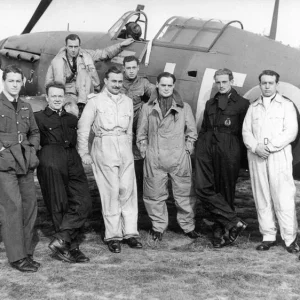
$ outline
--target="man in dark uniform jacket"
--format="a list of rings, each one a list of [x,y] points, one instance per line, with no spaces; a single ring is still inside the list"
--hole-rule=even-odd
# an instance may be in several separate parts
[[[37,203],[33,172],[34,168],[38,165],[38,160],[35,153],[39,146],[39,142],[40,138],[39,133],[30,104],[23,102],[19,97],[19,93],[23,84],[23,71],[14,65],[10,65],[5,68],[2,76],[3,82],[3,91],[0,95],[0,212],[1,232],[8,259],[12,267],[23,272],[36,272],[40,264],[33,260],[33,247],[32,243],[33,231],[37,213]]]
[[[84,224],[91,208],[91,200],[86,176],[82,164],[81,159],[76,150],[77,136],[77,117],[65,111],[63,107],[65,101],[64,94],[65,93],[64,86],[58,83],[50,83],[46,88],[48,105],[45,110],[34,114],[41,134],[41,149],[38,153],[40,164],[37,171],[38,178],[45,203],[51,215],[55,230],[54,238],[48,247],[55,253],[54,257],[70,263],[75,262],[80,263],[89,261],[89,258],[84,255],[79,248],[77,237],[80,229]]]
[[[249,101],[240,96],[232,87],[233,83],[233,75],[231,71],[227,69],[221,69],[215,72],[214,77],[218,92],[215,96],[206,103],[203,122],[199,134],[195,153],[196,159],[196,163],[195,167],[196,175],[195,186],[197,195],[202,202],[204,207],[210,212],[214,224],[213,247],[218,248],[233,243],[245,228],[247,224],[238,218],[234,207],[235,189],[240,167],[241,158],[242,134],[241,136],[243,121],[249,105]]]

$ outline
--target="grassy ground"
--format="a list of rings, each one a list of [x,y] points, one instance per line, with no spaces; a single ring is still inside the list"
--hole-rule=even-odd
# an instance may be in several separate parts
[[[255,247],[260,241],[259,232],[255,226],[246,231],[235,245],[218,250],[212,249],[210,241],[211,233],[209,223],[198,219],[197,223],[203,236],[194,241],[183,235],[176,224],[172,204],[170,210],[171,215],[170,228],[165,234],[162,241],[156,245],[148,242],[148,235],[149,221],[142,206],[140,212],[140,226],[141,240],[145,247],[141,250],[130,249],[127,245],[122,245],[122,250],[120,254],[110,253],[101,238],[102,222],[94,219],[89,221],[84,233],[81,248],[91,259],[90,263],[84,264],[68,264],[53,259],[47,246],[50,240],[52,229],[49,222],[45,221],[37,230],[39,241],[36,247],[35,258],[43,264],[38,273],[30,274],[23,274],[11,268],[8,264],[4,249],[3,243],[0,244],[0,299],[51,299],[56,300],[71,299],[85,300],[102,299],[143,299],[152,300],[157,299],[176,300],[203,299],[208,300],[251,299],[300,299],[300,262],[297,255],[289,254],[278,236],[279,245],[264,253],[256,252]],[[249,180],[239,180],[238,194],[249,190]],[[298,194],[300,188],[297,183]]]

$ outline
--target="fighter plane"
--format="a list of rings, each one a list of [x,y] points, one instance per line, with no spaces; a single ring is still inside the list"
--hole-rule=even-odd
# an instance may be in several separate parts
[[[171,17],[166,21],[152,40],[147,40],[148,19],[143,6],[139,4],[136,10],[127,12],[106,32],[76,32],[82,40],[82,48],[91,49],[104,48],[123,40],[118,37],[128,22],[135,22],[141,26],[143,32],[141,40],[136,41],[125,49],[116,57],[109,61],[95,63],[98,73],[103,85],[104,72],[113,64],[121,66],[123,57],[129,55],[136,55],[141,62],[140,67],[141,74],[147,76],[151,82],[155,83],[156,77],[159,73],[165,70],[174,73],[177,79],[176,88],[193,109],[198,127],[201,125],[204,107],[206,102],[216,91],[213,78],[215,70],[225,67],[231,69],[234,73],[234,80],[237,91],[251,101],[259,97],[258,78],[259,72],[265,69],[271,69],[277,71],[281,76],[279,91],[293,101],[300,110],[300,50],[275,42],[279,0],[275,0],[274,10],[270,36],[266,37],[244,30],[242,22],[235,20],[227,22],[211,19],[189,18],[178,16]],[[23,69],[26,77],[25,87],[23,92],[35,111],[41,109],[46,105],[44,83],[46,73],[50,62],[64,44],[64,39],[71,32],[67,31],[30,33],[35,24],[53,0],[42,0],[28,24],[21,35],[10,37],[0,42],[0,63],[1,69],[10,64],[14,63]],[[300,156],[294,157],[295,163],[300,163]]]

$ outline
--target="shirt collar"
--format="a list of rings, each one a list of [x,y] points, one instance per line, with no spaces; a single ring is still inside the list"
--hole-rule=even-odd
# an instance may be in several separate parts
[[[10,102],[14,102],[15,99],[18,100],[18,97],[15,98],[9,94],[9,93],[4,90],[3,91],[3,92],[6,97]]]
[[[120,93],[117,95],[115,95],[109,92],[107,88],[105,87],[104,91],[107,95],[108,97],[114,101],[119,101],[121,99],[122,95],[122,93]]]
[[[253,106],[258,106],[256,105],[260,104],[262,105],[263,103],[263,96],[261,95],[253,104]],[[279,101],[277,102],[281,102],[281,100],[279,96],[278,98],[278,94],[277,92],[272,96],[271,97],[271,101],[274,100]]]

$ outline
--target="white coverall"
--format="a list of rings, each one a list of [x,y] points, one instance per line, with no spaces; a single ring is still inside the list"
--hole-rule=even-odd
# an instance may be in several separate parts
[[[292,102],[277,93],[275,97],[267,108],[264,106],[262,98],[258,99],[250,105],[244,121],[242,134],[244,142],[248,150],[248,157],[252,188],[258,216],[260,231],[263,236],[263,241],[276,241],[276,234],[275,213],[280,227],[281,236],[287,247],[296,239],[298,226],[297,222],[295,206],[295,196],[296,190],[292,174],[292,152],[290,143],[295,140],[298,131],[298,127],[296,111]],[[271,152],[267,159],[260,158],[255,152],[258,143],[267,144],[270,151]]]
[[[123,94],[113,95],[106,89],[104,91],[93,98],[88,102],[78,123],[78,151],[81,157],[85,154],[89,154],[88,147],[88,140],[91,127],[95,135],[91,151],[91,155],[93,162],[92,167],[101,198],[102,210],[105,226],[105,241],[114,240],[120,240],[138,236],[137,225],[138,210],[137,205],[137,192],[132,149],[132,137],[133,105],[132,100]]]

